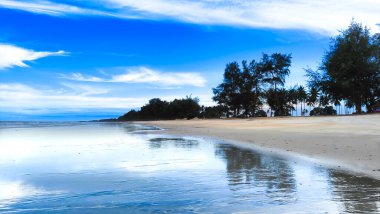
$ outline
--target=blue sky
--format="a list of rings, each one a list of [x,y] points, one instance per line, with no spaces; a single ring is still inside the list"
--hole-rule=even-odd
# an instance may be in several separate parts
[[[256,0],[203,0],[197,1],[181,0],[150,0],[140,1],[124,0],[82,1],[62,0],[48,1],[32,0],[26,1],[0,0],[0,93],[0,120],[83,120],[117,116],[132,108],[136,108],[147,102],[150,98],[159,97],[169,100],[190,95],[199,97],[202,105],[212,105],[212,88],[220,84],[226,62],[259,59],[262,53],[292,53],[293,59],[290,76],[287,81],[287,86],[305,83],[303,67],[316,67],[329,43],[329,39],[347,26],[353,17],[372,29],[372,32],[378,32],[380,4],[377,0],[351,1],[322,1],[291,0],[287,1],[273,0],[268,1]]]

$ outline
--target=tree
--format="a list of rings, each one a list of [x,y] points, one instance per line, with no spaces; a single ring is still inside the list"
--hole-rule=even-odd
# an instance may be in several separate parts
[[[226,115],[226,109],[224,107],[217,105],[219,106],[205,107],[204,109],[201,113],[201,117],[206,118],[220,118]]]
[[[331,106],[327,106],[323,108],[319,107],[317,107],[310,111],[310,116],[314,116],[327,115],[336,115],[336,110]]]
[[[307,96],[307,105],[312,106],[314,109],[316,102],[317,104],[319,94],[318,90],[316,88],[312,87],[312,89],[311,87]],[[310,111],[308,112],[311,112],[311,108]]]
[[[307,94],[304,87],[302,85],[298,87],[297,92],[298,101],[300,101],[301,105],[301,116],[304,116],[305,114],[305,105],[303,109],[302,104],[306,105],[305,104],[307,99]]]
[[[214,95],[213,100],[217,102],[220,105],[228,107],[232,112],[235,117],[239,113],[241,104],[239,101],[240,97],[240,91],[239,89],[242,85],[241,71],[237,62],[233,62],[228,64],[227,64],[224,72],[224,76],[223,83],[219,85],[215,88],[213,90]]]
[[[158,98],[156,98],[149,100],[149,103],[143,106],[140,111],[132,110],[122,116],[119,117],[118,120],[123,121],[148,120],[176,119],[185,119],[183,118],[191,119],[200,115],[201,108],[199,105],[199,98],[193,98],[188,96],[188,97],[180,99],[176,99],[170,102],[163,101]]]
[[[262,104],[261,99],[261,73],[257,69],[257,64],[253,59],[249,65],[246,61],[242,61],[242,70],[237,62],[233,62],[226,65],[226,70],[225,68],[223,83],[219,85],[215,88],[213,90],[214,95],[213,100],[217,102],[220,105],[228,108],[232,112],[235,117],[242,113],[246,117],[255,115],[255,113]]]
[[[182,119],[186,118],[187,119],[191,119],[199,116],[199,115],[201,108],[199,104],[199,99],[197,98],[186,97],[181,99],[176,99],[170,102],[167,108],[167,115],[168,119]]]
[[[271,85],[275,91],[277,90],[277,86],[284,86],[285,82],[285,79],[290,73],[289,67],[291,66],[291,58],[292,58],[290,54],[285,54],[275,53],[270,56],[266,54],[263,54],[261,61],[259,65],[260,66],[260,70],[263,76],[263,82]]]
[[[134,110],[130,110],[130,111],[123,115],[117,118],[119,119],[116,120],[123,121],[133,121],[140,120],[140,115],[138,111]]]
[[[274,89],[270,88],[271,89],[267,90],[266,95],[267,103],[274,112],[274,116],[289,116],[291,111],[294,109],[291,102],[288,101],[290,101],[289,97],[289,93],[287,90],[283,88],[276,91]]]
[[[167,110],[169,103],[165,101],[163,101],[158,98],[155,98],[148,101],[150,102],[142,107],[141,106],[140,114],[140,118],[143,119],[157,120],[166,118]]]
[[[260,106],[262,106],[261,97],[262,93],[261,90],[261,86],[262,76],[260,72],[257,68],[257,64],[255,60],[252,60],[248,66],[247,61],[243,61],[242,64],[243,69],[242,74],[242,86],[240,90],[241,99],[240,99],[242,103],[242,107],[244,111],[244,115],[247,116],[255,116],[257,111]]]
[[[325,106],[329,105],[330,101],[330,98],[326,95],[321,95],[319,98],[319,107],[321,106]]]
[[[368,112],[373,111],[376,102],[379,98],[380,73],[379,53],[380,43],[377,35],[371,36],[367,27],[364,27],[360,24],[353,21],[347,29],[331,41],[330,49],[323,58],[322,63],[317,71],[308,70],[307,75],[309,78],[309,85],[316,87],[321,90],[324,94],[332,100],[345,100],[352,103],[356,108],[357,113],[362,113],[362,106],[366,106]]]
[[[298,98],[298,94],[296,88],[297,87],[293,87],[288,90],[288,100],[291,104],[292,106],[295,105],[296,107],[294,108],[293,106],[292,111],[292,113],[294,109],[296,111],[296,115],[297,117],[297,112]]]
[[[274,109],[280,110],[284,106],[280,106],[283,104],[281,98],[277,95],[283,95],[282,92],[277,94],[278,86],[283,87],[285,83],[285,79],[290,73],[289,67],[291,66],[291,58],[292,58],[290,54],[285,54],[275,53],[270,56],[266,54],[263,54],[261,61],[258,66],[263,78],[263,83],[269,84],[272,90],[267,92],[267,98],[271,98],[271,110],[276,110]],[[275,113],[275,115],[282,115],[283,112],[279,113]],[[269,100],[268,103],[269,105]],[[272,111],[271,114],[272,116]]]

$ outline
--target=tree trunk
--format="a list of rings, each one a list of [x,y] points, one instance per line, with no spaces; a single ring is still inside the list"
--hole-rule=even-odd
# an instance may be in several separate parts
[[[310,115],[311,109],[311,105],[309,105],[309,117]]]
[[[304,116],[306,116],[306,100],[304,103]]]
[[[355,104],[356,113],[361,114],[362,113],[361,104],[357,104],[359,103]]]

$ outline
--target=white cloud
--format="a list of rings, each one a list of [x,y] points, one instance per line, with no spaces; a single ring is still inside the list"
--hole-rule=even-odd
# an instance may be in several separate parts
[[[123,18],[160,19],[171,19],[190,23],[214,25],[243,26],[257,28],[294,29],[301,29],[321,33],[327,35],[337,34],[339,30],[346,28],[350,21],[353,17],[357,20],[377,31],[379,30],[377,25],[380,21],[378,13],[380,10],[380,4],[378,0],[321,0],[317,1],[303,0],[203,0],[196,1],[190,0],[145,0],[141,1],[131,0],[108,0],[88,2],[87,7],[78,7],[46,1],[39,1],[35,0],[28,2],[24,2],[12,0],[0,0],[0,6],[5,7],[52,15],[78,14],[85,15],[102,15]],[[95,5],[100,9],[94,10],[89,8]]]
[[[103,82],[105,81],[101,78],[93,76],[90,76],[84,75],[80,73],[73,73],[69,75],[61,75],[62,78],[67,79],[78,81],[89,82]]]
[[[68,14],[97,15],[105,15],[109,16],[110,14],[97,10],[88,9],[74,6],[71,5],[55,3],[50,1],[38,0],[27,1],[9,0],[0,0],[0,7],[21,10],[36,13],[49,15],[56,16],[63,16]]]
[[[97,108],[117,109],[128,108],[134,108],[139,107],[146,103],[149,98],[130,98],[106,96],[90,96],[93,95],[99,95],[107,93],[105,90],[103,93],[87,93],[85,90],[84,93],[74,90],[44,90],[38,89],[22,84],[15,83],[11,84],[8,83],[4,84],[0,84],[0,109],[4,110],[17,112],[26,109],[58,109],[65,110],[74,109]],[[91,91],[90,87],[85,89]]]
[[[17,66],[22,67],[28,67],[28,66],[25,62],[29,61],[29,62],[42,58],[52,56],[63,56],[68,54],[67,52],[63,51],[52,52],[42,51],[35,51],[26,49],[12,45],[6,44],[0,44],[0,69],[10,68],[13,67]]]
[[[314,31],[321,33],[335,34],[340,30],[346,28],[350,21],[353,17],[378,31],[376,24],[380,22],[380,18],[378,14],[380,10],[380,4],[378,0],[321,0],[317,1],[303,0],[258,0],[254,1],[250,0],[202,0],[198,1],[184,0],[147,0],[143,1],[127,0],[109,0],[107,1],[122,8],[131,8],[151,15],[162,16],[193,23],[208,24],[235,25],[254,27],[285,29],[304,29]]]
[[[83,96],[96,95],[102,95],[109,94],[109,93],[111,90],[107,88],[99,87],[99,86],[97,87],[84,84],[76,84],[64,82],[60,84],[70,89],[73,92]],[[64,93],[67,91],[63,90],[62,93]]]
[[[124,97],[112,95],[111,90],[97,86],[97,87],[81,84],[63,83],[64,88],[60,88],[56,87],[54,90],[48,89],[41,89],[18,83],[0,83],[0,110],[4,112],[27,113],[33,114],[36,113],[46,113],[54,111],[64,112],[93,109],[94,110],[116,110],[132,108],[138,108],[144,105],[153,97],[149,96]],[[201,105],[213,105],[210,94],[199,95]],[[184,97],[189,94],[177,94],[175,95],[158,96],[163,100],[170,101],[176,98]]]
[[[78,73],[74,73],[69,76],[63,76],[63,77],[71,80],[89,82],[103,82],[126,83],[148,83],[160,85],[165,86],[182,86],[186,85],[198,87],[202,87],[205,85],[206,81],[204,77],[197,73],[183,72],[163,72],[157,71],[144,67],[136,67],[134,68],[127,69],[126,73],[118,75],[115,75],[108,79],[92,76],[86,76],[82,74]]]

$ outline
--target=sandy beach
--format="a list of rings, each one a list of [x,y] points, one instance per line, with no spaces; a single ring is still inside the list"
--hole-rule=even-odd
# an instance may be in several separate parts
[[[303,157],[325,165],[351,170],[358,173],[362,173],[380,179],[380,114],[374,115],[348,116],[322,117],[295,117],[273,118],[235,119],[195,120],[152,121],[142,123],[160,127],[165,129],[164,133],[183,135],[188,135],[215,138],[221,140],[242,143],[248,143],[271,152],[280,152],[289,155],[299,155]]]

